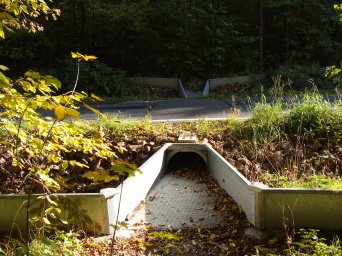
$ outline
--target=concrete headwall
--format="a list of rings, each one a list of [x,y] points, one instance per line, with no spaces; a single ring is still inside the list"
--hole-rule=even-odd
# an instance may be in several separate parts
[[[176,90],[178,90],[181,97],[183,98],[187,98],[187,97],[180,79],[176,78],[164,78],[146,77],[131,77],[133,78],[128,78],[129,81],[135,84],[137,84],[141,86],[147,85],[152,86],[164,87],[169,88]]]
[[[205,85],[205,87],[203,91],[203,95],[208,95],[210,92],[212,90],[218,86],[223,86],[229,84],[245,84],[254,83],[260,81],[263,77],[263,75],[256,75],[252,76],[243,76],[231,77],[212,79],[208,79]]]

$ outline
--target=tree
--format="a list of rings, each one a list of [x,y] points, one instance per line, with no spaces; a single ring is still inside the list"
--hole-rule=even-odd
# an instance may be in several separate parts
[[[336,11],[332,7],[332,1],[294,0],[246,0],[243,5],[237,0],[227,2],[215,0],[204,1],[182,0],[161,1],[157,0],[137,1],[83,0],[55,0],[63,14],[57,21],[44,23],[45,30],[38,35],[17,34],[4,43],[0,39],[0,58],[6,63],[21,62],[15,67],[24,69],[25,65],[31,67],[34,63],[38,68],[47,69],[55,66],[55,61],[66,55],[71,51],[87,52],[98,56],[101,61],[111,68],[125,70],[129,76],[135,75],[165,77],[175,76],[181,78],[183,82],[195,79],[204,81],[209,78],[252,73],[262,70],[275,69],[284,65],[318,65],[325,66],[339,59],[341,36],[337,31],[342,27],[338,22]],[[42,48],[46,58],[40,58]],[[25,48],[21,42],[27,42]],[[14,50],[9,50],[11,45]]]
[[[48,6],[44,0],[0,0],[0,37],[5,38],[5,30],[12,31],[12,28],[17,29],[23,29],[28,30],[31,32],[43,31],[43,26],[39,23],[34,20],[39,16],[43,14],[47,20],[50,14],[54,20],[60,13],[59,9],[51,8]]]
[[[113,180],[119,180],[119,172],[116,176],[110,173],[118,168],[128,175],[133,175],[137,168],[117,160],[115,149],[121,151],[120,147],[113,146],[107,143],[101,132],[99,132],[88,138],[83,130],[71,122],[65,122],[66,117],[79,118],[80,114],[77,110],[76,104],[89,97],[86,93],[76,93],[78,74],[73,90],[57,96],[56,92],[61,86],[60,80],[48,75],[42,75],[38,72],[28,71],[21,77],[13,81],[3,73],[9,69],[3,65],[0,65],[0,106],[2,110],[0,114],[0,124],[2,149],[9,155],[5,163],[1,163],[0,170],[1,175],[6,177],[8,181],[18,181],[9,185],[28,196],[24,206],[26,210],[26,255],[30,254],[29,244],[32,238],[32,229],[36,231],[37,235],[44,235],[45,228],[52,230],[51,218],[59,224],[67,224],[67,221],[59,216],[64,210],[58,203],[58,197],[50,197],[51,193],[59,192],[65,185],[70,175],[63,177],[54,170],[62,170],[67,173],[72,172],[73,168],[78,167],[85,170],[84,177],[94,178],[94,180],[107,182]],[[30,0],[18,2],[12,1],[2,1],[2,27],[7,29],[18,22],[22,22],[19,28],[26,29],[36,32],[37,24],[31,24],[30,28],[26,27],[26,14],[33,15],[51,11],[43,1]],[[110,166],[93,170],[86,164],[74,159],[64,157],[73,152],[81,152],[86,155],[90,155],[94,158],[108,162]],[[36,199],[42,200],[44,207],[35,217],[31,218],[33,202],[31,196],[35,193],[44,193]],[[72,52],[72,57],[79,61],[90,61],[97,58]],[[38,113],[37,108],[53,110],[54,117],[44,117]],[[104,117],[99,111],[88,107],[96,113]],[[91,96],[97,100],[100,99],[95,96]],[[39,228],[35,229],[37,224]]]

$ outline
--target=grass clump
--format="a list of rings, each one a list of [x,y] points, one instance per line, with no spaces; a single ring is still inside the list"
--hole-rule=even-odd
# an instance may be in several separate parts
[[[296,132],[300,132],[301,134],[317,136],[332,135],[336,132],[339,132],[341,127],[342,121],[342,113],[341,100],[337,100],[333,103],[329,101],[324,99],[323,96],[317,93],[307,93],[295,104],[291,110],[287,119],[287,123],[288,133],[292,134],[296,134]]]
[[[285,115],[283,112],[283,103],[281,100],[277,100],[271,103],[267,103],[265,96],[260,103],[255,103],[251,108],[252,117],[246,121],[245,126],[244,126],[250,136],[250,140],[253,144],[255,146],[259,144],[266,144],[274,139],[282,136],[283,129],[285,122]]]

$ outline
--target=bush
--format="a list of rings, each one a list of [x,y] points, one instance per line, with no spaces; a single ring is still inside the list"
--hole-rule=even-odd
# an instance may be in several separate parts
[[[128,96],[137,94],[139,92],[139,88],[129,83],[126,78],[126,72],[119,69],[114,70],[105,64],[98,61],[93,62],[80,62],[80,71],[78,83],[78,89],[82,91],[87,91],[88,93],[92,93],[105,98],[111,98]],[[60,77],[63,87],[63,91],[72,90],[77,76],[77,60],[66,58],[59,63],[55,69],[50,71],[52,75]]]
[[[314,84],[321,90],[332,90],[333,86],[331,82],[324,76],[325,72],[325,68],[322,68],[316,65],[304,66],[295,65],[293,66],[282,66],[277,69],[270,72],[270,77],[278,75],[281,75],[284,80],[292,80],[292,89],[297,90],[304,90],[309,87],[310,88]]]

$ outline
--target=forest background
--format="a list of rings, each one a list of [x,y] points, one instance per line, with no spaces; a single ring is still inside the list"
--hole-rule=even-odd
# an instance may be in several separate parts
[[[186,87],[202,87],[207,79],[240,75],[248,75],[261,73],[273,75],[279,74],[294,81],[293,89],[301,89],[306,87],[309,79],[313,79],[320,89],[333,88],[330,81],[323,81],[325,67],[334,65],[340,67],[342,56],[342,40],[340,12],[334,8],[335,1],[307,0],[247,0],[243,1],[195,0],[131,0],[56,0],[49,6],[61,9],[61,16],[56,20],[50,19],[45,22],[44,17],[38,17],[44,25],[44,31],[39,33],[30,33],[26,30],[20,30],[15,33],[6,33],[6,39],[0,38],[0,62],[11,69],[6,74],[14,78],[29,69],[56,76],[63,82],[62,90],[67,91],[71,90],[74,84],[77,61],[70,58],[70,51],[81,52],[98,56],[98,61],[82,64],[78,89],[101,96],[115,95],[123,97],[135,93],[121,78],[133,76],[172,77],[180,78]]]

